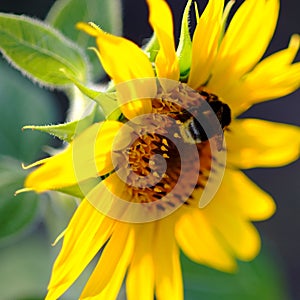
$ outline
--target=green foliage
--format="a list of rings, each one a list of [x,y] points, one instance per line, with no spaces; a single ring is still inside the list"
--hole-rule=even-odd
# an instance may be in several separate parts
[[[58,29],[66,36],[75,42],[84,49],[95,45],[95,39],[76,29],[75,26],[77,22],[83,21],[87,22],[91,21],[99,25],[104,30],[110,33],[116,34],[120,34],[122,26],[121,6],[121,2],[117,0],[57,0],[49,12],[46,21],[53,26]],[[95,53],[94,54],[91,50],[88,55],[92,64],[92,69],[93,77],[97,79],[103,76],[104,72]]]
[[[10,14],[0,13],[0,49],[6,58],[8,60],[25,75],[38,82],[44,85],[49,86],[61,87],[72,82],[64,74],[76,77],[82,82],[87,82],[88,63],[85,58],[83,52],[72,42],[63,36],[62,34],[41,22],[27,17]]]
[[[29,121],[39,124],[56,120],[53,116],[55,112],[51,98],[48,93],[40,89],[36,89],[30,82],[3,64],[0,64],[0,104],[1,108],[0,129],[0,138],[1,142],[0,153],[0,190],[1,194],[0,201],[0,242],[8,239],[13,236],[16,236],[19,232],[23,232],[32,222],[36,218],[36,214],[38,210],[38,200],[36,195],[32,193],[14,196],[15,191],[23,187],[23,182],[27,173],[21,169],[21,162],[29,163],[37,159],[43,145],[47,143],[49,137],[40,133],[35,133],[27,134],[20,129]]]
[[[43,299],[47,288],[47,284],[51,270],[51,260],[49,243],[41,236],[37,236],[33,237],[30,237],[18,243],[14,246],[0,249],[0,263],[1,267],[0,278],[1,299],[21,300],[30,299],[30,300],[37,299]]]
[[[0,264],[1,268],[0,277],[0,289],[1,300],[44,300],[46,294],[53,261],[60,249],[61,244],[51,247],[52,240],[44,230],[40,230],[35,232],[28,237],[18,241],[15,244],[5,248],[0,248]],[[92,270],[95,266],[95,261],[92,261],[90,264],[68,291],[59,299],[64,300],[73,300],[78,298]],[[52,213],[52,221],[55,222],[59,221],[56,215]]]
[[[97,23],[105,30],[116,34],[121,32],[120,1],[100,0],[62,0],[56,2],[50,11],[46,21],[50,25],[27,17],[4,13],[0,13],[0,50],[11,64],[32,80],[46,86],[65,89],[69,95],[74,86],[66,89],[66,86],[75,84],[83,94],[89,97],[102,106],[103,113],[114,111],[117,102],[103,94],[92,90],[87,87],[89,83],[88,72],[90,68],[89,63],[82,49],[94,44],[94,40],[75,28],[75,24],[80,21],[93,21]],[[21,232],[35,219],[38,208],[38,197],[33,193],[14,196],[14,192],[23,187],[23,183],[27,173],[21,169],[21,162],[28,164],[38,159],[43,145],[47,144],[48,136],[37,131],[43,131],[51,134],[65,141],[69,142],[78,134],[92,123],[104,119],[98,106],[93,104],[91,109],[82,119],[59,125],[45,125],[53,122],[54,111],[49,95],[45,92],[34,87],[25,79],[21,77],[6,66],[0,64],[0,102],[2,114],[0,120],[0,137],[1,141],[0,158],[1,199],[0,214],[0,239],[6,239]],[[95,78],[103,75],[96,56],[92,52],[90,58],[94,65],[93,74]],[[34,129],[22,132],[21,128],[29,124],[36,124],[25,128]],[[74,186],[74,195],[81,195],[79,188]],[[115,119],[121,114],[117,110]]]
[[[27,226],[35,217],[37,209],[37,196],[29,194],[22,194],[16,197],[14,195],[15,191],[21,187],[25,178],[26,173],[22,171],[20,162],[10,157],[0,156],[0,188],[1,192],[0,207],[0,242],[14,235],[27,227]]]
[[[234,274],[224,273],[192,262],[182,255],[182,262],[185,290],[185,299],[194,300],[202,299],[209,300],[252,300],[256,299],[263,300],[288,300],[289,296],[287,295],[283,281],[283,277],[279,276],[281,272],[278,266],[275,268],[275,261],[265,255],[263,251],[256,259],[250,262],[241,262],[238,264],[239,270]]]
[[[47,143],[49,137],[40,133],[34,132],[23,132],[22,127],[30,123],[41,124],[54,122],[57,111],[54,107],[53,98],[49,93],[34,86],[29,81],[7,66],[3,63],[0,63],[0,105],[1,109],[0,128],[0,137],[1,143],[0,154],[5,155],[9,155],[25,163],[31,163],[40,153],[41,147]]]

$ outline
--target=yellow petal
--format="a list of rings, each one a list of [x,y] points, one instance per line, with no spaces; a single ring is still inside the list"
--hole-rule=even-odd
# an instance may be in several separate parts
[[[217,0],[215,1],[209,1],[207,6],[197,23],[193,38],[192,51],[192,61],[190,73],[188,81],[188,85],[193,88],[197,89],[207,81],[210,75],[212,66],[217,53],[218,45],[222,28],[222,16],[224,4],[224,0]]]
[[[238,215],[246,220],[257,221],[265,220],[273,215],[276,209],[276,206],[271,196],[261,189],[241,171],[231,169],[227,168],[224,175],[222,182],[213,200],[213,205],[221,211],[227,211],[231,215]]]
[[[249,99],[251,104],[258,103],[263,101],[270,100],[280,97],[284,96],[298,89],[300,85],[300,63],[295,63],[294,65],[288,66],[283,67],[275,73],[270,66],[269,70],[274,72],[266,72],[259,74],[255,72],[249,75],[249,77],[245,80],[245,84],[252,87],[252,91],[250,93],[247,98]],[[265,79],[265,83],[261,82]]]
[[[156,69],[158,77],[171,79],[175,80],[179,80],[179,65],[175,50],[174,34],[173,29],[173,23],[172,14],[168,5],[164,0],[147,0],[149,7],[150,12],[149,21],[157,37],[159,42],[160,48],[155,61]]]
[[[95,37],[101,58],[101,62],[104,68],[116,84],[122,82],[138,78],[154,77],[154,72],[147,56],[139,47],[132,42],[122,37],[115,36],[105,32],[92,23],[87,24],[85,23],[78,23],[77,28]]]
[[[234,16],[229,26],[221,43],[216,59],[213,71],[213,75],[209,82],[208,89],[219,95],[224,94],[223,89],[228,88],[238,80],[243,75],[254,67],[255,65],[263,55],[271,39],[274,32],[278,16],[279,8],[279,0],[248,0],[242,4]]]
[[[42,164],[38,168],[28,175],[25,181],[24,186],[33,190],[39,193],[48,190],[53,190],[68,186],[71,186],[77,183],[77,178],[75,174],[73,169],[72,158],[72,149],[70,144],[64,151],[54,156],[37,162],[31,166]]]
[[[232,256],[217,238],[216,234],[213,230],[213,224],[210,224],[204,217],[204,213],[198,209],[186,209],[186,213],[182,216],[176,225],[176,230],[175,232],[177,241],[182,249],[189,258],[195,262],[207,265],[222,271],[233,272],[236,267],[236,263]]]
[[[108,239],[111,234],[115,222],[99,213],[87,200],[83,200],[71,220],[65,232],[63,245],[59,255],[56,260],[53,269],[49,285],[48,287],[49,291],[46,298],[47,300],[58,299],[73,283],[92,259],[97,253]]]
[[[228,163],[233,166],[243,169],[257,167],[276,167],[285,165],[299,158],[300,148],[300,128],[295,126],[254,119],[240,119],[233,121],[229,131],[225,133],[228,159]]]
[[[224,94],[222,96],[231,108],[234,115],[237,115],[248,109],[252,104],[284,96],[296,90],[300,85],[300,63],[296,63],[291,65],[299,49],[300,43],[300,39],[299,35],[293,35],[288,48],[278,52],[264,59],[249,73],[238,81],[228,89],[224,90]]]
[[[154,266],[153,262],[152,253],[153,242],[155,231],[155,223],[147,223],[145,224],[139,224],[135,225],[136,236],[138,237],[135,244],[134,252],[133,256],[128,272],[126,282],[126,294],[128,300],[154,300]]]
[[[133,253],[135,236],[130,224],[118,222],[115,227],[111,238],[105,247],[104,250],[96,267],[89,279],[79,299],[95,299],[114,300],[116,299],[124,278]]]
[[[218,234],[218,238],[223,245],[223,247],[229,248],[238,259],[243,260],[250,260],[254,258],[258,253],[260,249],[260,238],[258,233],[254,226],[250,222],[246,220],[240,215],[226,210],[225,214],[223,209],[222,211],[220,208],[213,200],[205,209],[205,217],[209,223],[213,224],[214,228]]]
[[[79,182],[80,182],[91,176],[102,176],[114,169],[111,152],[113,151],[113,146],[120,130],[123,124],[117,121],[106,121],[104,122],[96,123],[91,126],[75,139],[73,145],[73,163],[75,172]]]
[[[157,223],[155,239],[153,242],[153,249],[155,268],[155,275],[156,295],[157,299],[162,299],[183,300],[183,290],[181,269],[180,265],[179,252],[178,247],[175,241],[174,232],[174,224],[170,218],[165,218]]]
[[[280,66],[284,66],[289,65],[292,63],[296,56],[300,46],[300,37],[298,34],[294,34],[291,38],[289,43],[288,48],[273,54],[261,61],[255,68],[255,72],[262,73],[263,73],[268,69],[271,67],[272,69],[276,69]]]
[[[113,169],[111,158],[111,151],[113,142],[116,135],[122,124],[116,121],[108,121],[106,122],[94,124],[87,129],[77,137],[70,144],[64,151],[50,158],[43,160],[32,165],[33,166],[41,163],[42,165],[29,174],[25,182],[25,187],[34,189],[37,192],[43,192],[47,190],[53,190],[78,184],[79,181],[83,181],[89,178],[94,178],[105,174]]]
[[[120,105],[120,108],[123,113],[128,119],[132,119],[137,116],[144,114],[151,113],[152,109],[152,105],[151,98],[154,98],[156,95],[157,87],[156,78],[152,77],[153,78],[142,78],[120,83],[115,87],[117,91],[117,98]]]
[[[99,51],[99,56],[104,69],[113,80],[115,84],[117,84],[135,79],[150,78],[154,78],[154,72],[151,64],[146,54],[136,45],[132,42],[122,37],[118,37],[105,32],[92,23],[87,24],[85,23],[78,23],[77,28],[97,38],[96,41]],[[151,112],[152,108],[150,99],[143,101],[142,104],[136,101],[132,104],[133,108],[131,107],[123,106],[123,112],[128,118],[132,118],[132,116]],[[153,92],[148,91],[149,95],[157,91],[152,86]],[[149,87],[145,87],[146,90]]]

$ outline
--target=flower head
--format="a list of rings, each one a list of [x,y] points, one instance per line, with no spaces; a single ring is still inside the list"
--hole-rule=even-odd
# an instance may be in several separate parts
[[[181,48],[175,51],[172,15],[164,0],[147,0],[150,11],[149,21],[159,42],[159,48],[149,56],[129,40],[106,33],[93,24],[78,23],[78,28],[96,38],[97,52],[103,66],[115,84],[122,113],[122,118],[93,124],[73,140],[63,152],[33,165],[41,165],[26,178],[25,186],[39,192],[62,189],[77,185],[84,191],[85,196],[65,231],[63,246],[54,266],[47,299],[57,299],[66,291],[101,248],[105,246],[98,263],[82,293],[81,298],[115,299],[126,274],[126,289],[128,299],[173,299],[183,299],[183,290],[179,254],[179,248],[192,260],[225,271],[234,271],[237,259],[248,261],[256,256],[260,248],[260,238],[252,222],[266,219],[274,213],[275,205],[270,196],[260,189],[243,174],[240,169],[281,166],[299,158],[300,130],[292,126],[255,119],[237,119],[237,116],[254,104],[288,94],[299,87],[300,64],[292,62],[299,48],[299,37],[294,35],[288,48],[261,60],[275,29],[279,8],[278,0],[244,1],[225,30],[230,2],[224,11],[224,0],[210,0],[204,12],[198,19],[192,40],[187,36]],[[102,181],[92,187],[83,185],[87,180],[101,177]],[[187,22],[185,13],[182,31]],[[225,148],[224,137],[226,142],[227,158]]]

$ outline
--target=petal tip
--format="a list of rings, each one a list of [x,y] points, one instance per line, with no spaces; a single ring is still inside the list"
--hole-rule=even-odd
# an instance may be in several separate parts
[[[22,193],[34,191],[34,189],[32,188],[21,188],[23,189],[18,189],[20,190],[15,191],[14,196],[16,196]]]

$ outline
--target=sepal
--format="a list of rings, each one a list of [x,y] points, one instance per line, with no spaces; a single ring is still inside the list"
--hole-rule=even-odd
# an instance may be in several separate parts
[[[74,77],[67,74],[65,74],[74,84],[82,93],[97,103],[100,107],[104,114],[106,120],[118,120],[121,114],[121,110],[119,109],[116,94],[115,92],[102,92],[94,90],[84,85],[78,80]],[[60,71],[64,72],[64,69]]]
[[[189,30],[189,14],[192,1],[193,0],[189,0],[186,6],[184,11],[181,25],[181,29],[179,42],[178,47],[176,53],[179,59],[180,75],[180,79],[184,81],[186,80],[189,74],[191,63],[192,43]]]
[[[74,138],[76,136],[81,133],[81,132],[92,124],[95,120],[97,113],[97,107],[95,104],[90,114],[79,120],[74,121],[62,124],[54,125],[37,126],[33,125],[28,125],[23,127],[22,130],[30,129],[33,130],[37,130],[43,132],[45,132],[62,140],[66,142],[71,142]]]
[[[152,36],[143,48],[144,51],[148,56],[151,63],[154,63],[158,52],[160,47],[159,44],[157,37],[154,32]]]
[[[61,192],[65,194],[76,197],[82,199],[87,196],[86,195],[85,192],[91,190],[98,184],[101,182],[101,178],[100,177],[98,178],[91,178],[85,181],[80,183],[80,185],[75,185],[64,187],[57,189],[56,190],[56,191]]]

